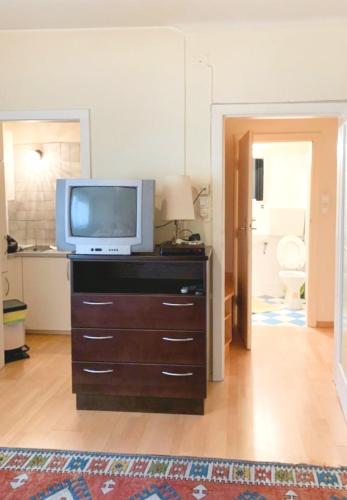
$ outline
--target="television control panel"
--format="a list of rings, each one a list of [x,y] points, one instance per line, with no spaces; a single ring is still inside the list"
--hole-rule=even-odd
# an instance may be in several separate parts
[[[131,249],[130,245],[118,245],[120,246],[112,245],[113,246],[107,245],[99,245],[77,244],[76,247],[76,254],[89,255],[131,255]]]

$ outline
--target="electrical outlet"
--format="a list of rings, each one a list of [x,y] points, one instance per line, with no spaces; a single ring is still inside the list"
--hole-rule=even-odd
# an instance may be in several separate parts
[[[209,197],[207,196],[202,196],[199,198],[200,212],[203,209],[208,209],[209,207]]]
[[[210,211],[210,184],[201,184],[196,186],[194,190],[197,197],[198,193],[199,195],[196,201],[196,212],[197,220],[209,221],[211,216]]]
[[[207,185],[202,187],[206,188],[205,189],[202,193],[199,199],[199,216],[201,220],[208,221],[210,218],[210,199],[209,192],[210,194],[209,185]]]
[[[204,220],[208,220],[209,218],[209,210],[207,209],[200,209],[199,214],[201,219]]]

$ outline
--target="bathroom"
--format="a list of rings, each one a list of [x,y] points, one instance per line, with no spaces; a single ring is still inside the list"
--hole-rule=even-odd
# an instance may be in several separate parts
[[[312,143],[307,141],[289,141],[285,142],[259,142],[253,144],[253,166],[252,233],[252,325],[304,327],[307,323],[305,304],[305,284],[308,265],[307,258],[309,218],[310,177],[312,158]]]

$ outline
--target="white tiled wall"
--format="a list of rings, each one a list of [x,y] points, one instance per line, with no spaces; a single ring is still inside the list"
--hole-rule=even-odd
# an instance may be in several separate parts
[[[310,142],[294,142],[255,143],[253,153],[254,157],[264,158],[264,200],[260,202],[253,201],[252,212],[253,224],[257,229],[252,235],[252,292],[254,296],[269,295],[280,298],[284,293],[284,286],[279,274],[281,269],[277,259],[277,244],[283,236],[290,234],[303,237],[306,228],[305,221],[308,217],[307,212],[309,197],[309,189],[311,162],[312,146]]]
[[[15,144],[14,149],[14,165],[15,199],[8,201],[9,232],[20,244],[55,244],[55,186],[57,178],[77,178],[81,176],[80,161],[80,147],[79,143],[54,142],[42,144]],[[43,158],[39,165],[29,163],[27,156],[28,151],[39,149],[43,152]]]

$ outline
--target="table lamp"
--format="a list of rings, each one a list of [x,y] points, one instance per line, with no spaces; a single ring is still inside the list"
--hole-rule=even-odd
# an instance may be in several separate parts
[[[178,222],[184,220],[194,220],[195,217],[191,181],[190,177],[186,175],[169,175],[164,178],[162,207],[161,208],[162,220],[174,221],[175,227],[175,232],[174,236],[176,242],[178,238]]]

